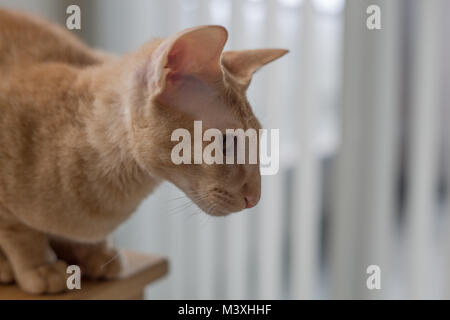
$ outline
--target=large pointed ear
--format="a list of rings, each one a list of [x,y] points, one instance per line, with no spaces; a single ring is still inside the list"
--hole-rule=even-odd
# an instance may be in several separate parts
[[[202,120],[206,126],[217,128],[223,127],[230,113],[224,104],[223,100],[218,98],[217,85],[223,78],[223,73],[220,58],[228,36],[226,29],[220,26],[201,26],[185,30],[161,42],[151,55],[149,63],[146,67],[145,79],[147,87],[150,91],[150,98],[167,108],[184,113],[196,120]]]
[[[150,86],[153,96],[158,96],[166,91],[170,91],[173,86],[184,79],[188,79],[194,76],[199,78],[210,79],[221,76],[220,61],[220,57],[228,36],[226,29],[220,26],[201,26],[184,30],[163,41],[153,53],[150,62],[150,68],[147,80]]]
[[[228,51],[223,52],[221,60],[222,65],[243,85],[246,86],[250,83],[252,75],[261,67],[281,57],[290,51],[283,49],[258,49],[256,50]]]

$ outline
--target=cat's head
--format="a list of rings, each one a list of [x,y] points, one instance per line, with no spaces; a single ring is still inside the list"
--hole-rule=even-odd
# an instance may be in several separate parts
[[[261,189],[261,178],[258,163],[248,163],[250,142],[247,140],[245,151],[247,155],[245,164],[208,164],[204,161],[200,164],[194,164],[194,154],[202,151],[194,148],[194,120],[202,120],[202,133],[211,128],[217,128],[225,135],[225,129],[255,129],[257,133],[261,126],[253,112],[246,97],[246,92],[254,72],[264,65],[284,55],[289,51],[280,49],[269,49],[222,52],[228,36],[226,29],[219,26],[203,26],[185,30],[167,39],[146,45],[137,52],[133,59],[137,67],[132,79],[131,96],[131,122],[135,156],[139,163],[152,174],[172,182],[181,189],[205,212],[212,215],[224,215],[254,206],[259,202]],[[175,130],[181,128],[187,129],[192,139],[190,159],[192,164],[177,164],[173,162],[172,152],[179,141],[172,141],[171,137]],[[201,139],[203,149],[212,142]],[[224,151],[230,153],[229,144],[225,144]],[[215,136],[210,141],[224,138]],[[228,136],[228,143],[234,139]]]

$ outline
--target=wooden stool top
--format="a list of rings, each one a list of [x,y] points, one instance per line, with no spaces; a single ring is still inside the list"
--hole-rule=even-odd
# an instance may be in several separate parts
[[[27,300],[31,299],[46,300],[84,300],[107,299],[142,299],[143,289],[149,284],[162,277],[168,273],[168,261],[164,258],[156,256],[140,254],[128,251],[123,251],[126,258],[126,266],[123,274],[119,279],[110,281],[96,281],[82,280],[80,290],[74,289],[62,294],[52,295],[43,295],[43,296],[27,294],[15,285],[0,285],[0,300]]]

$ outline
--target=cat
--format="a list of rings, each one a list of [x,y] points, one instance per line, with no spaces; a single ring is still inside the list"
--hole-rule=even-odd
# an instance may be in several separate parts
[[[108,237],[162,181],[169,181],[178,187],[206,213],[215,216],[224,216],[256,205],[260,197],[261,181],[258,164],[214,165],[174,165],[169,157],[175,142],[171,141],[171,133],[178,128],[192,130],[194,120],[203,120],[203,128],[232,128],[261,128],[246,98],[246,92],[254,72],[264,65],[286,54],[285,49],[267,49],[236,51],[223,51],[228,36],[225,27],[210,25],[186,29],[168,38],[152,40],[135,51],[119,57],[91,49],[63,28],[27,14],[0,9],[0,283],[16,282],[24,291],[34,294],[58,293],[66,289],[66,263],[79,264],[83,275],[95,279],[111,279],[120,275],[124,262],[119,252],[109,244]]]

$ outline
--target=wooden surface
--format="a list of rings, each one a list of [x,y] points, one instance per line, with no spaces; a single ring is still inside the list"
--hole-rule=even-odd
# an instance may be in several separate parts
[[[91,281],[83,279],[81,282],[81,289],[77,290],[71,290],[66,293],[55,295],[48,295],[38,296],[25,293],[14,285],[0,285],[0,300],[26,300],[33,299],[46,300],[50,299],[63,300],[79,300],[84,299],[88,300],[103,299],[142,299],[143,289],[149,284],[167,274],[168,270],[168,261],[164,258],[130,252],[124,252],[126,259],[126,266],[123,274],[121,278],[113,281]]]

